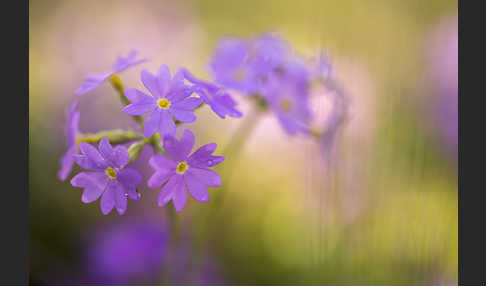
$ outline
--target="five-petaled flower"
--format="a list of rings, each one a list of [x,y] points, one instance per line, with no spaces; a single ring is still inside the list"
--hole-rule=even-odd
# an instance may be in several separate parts
[[[61,168],[58,172],[58,178],[64,182],[71,171],[74,161],[73,157],[78,151],[76,140],[76,136],[79,132],[79,128],[80,112],[78,111],[78,107],[79,103],[76,101],[71,104],[70,108],[66,112],[66,117],[65,130],[67,150],[61,159]]]
[[[159,188],[167,181],[161,190],[158,199],[158,205],[163,206],[172,200],[175,210],[179,212],[184,208],[187,200],[187,195],[186,188],[196,201],[203,202],[209,201],[209,194],[206,187],[216,187],[221,186],[222,182],[218,174],[214,171],[207,168],[215,166],[225,160],[223,156],[216,156],[212,155],[218,145],[215,143],[210,143],[202,146],[189,156],[189,154],[193,148],[195,141],[194,135],[191,131],[186,129],[179,141],[172,136],[166,136],[163,140],[163,145],[166,152],[171,158],[158,154],[154,155],[148,162],[156,171],[148,181],[148,186],[152,188]]]
[[[172,117],[183,123],[190,123],[196,120],[196,116],[191,111],[199,106],[203,101],[200,97],[191,97],[193,89],[184,84],[184,76],[182,71],[178,71],[171,79],[170,69],[165,65],[161,65],[156,76],[144,69],[141,74],[141,79],[144,85],[150,92],[152,96],[132,88],[125,90],[125,94],[131,103],[122,110],[126,113],[135,116],[151,112],[151,114],[145,122],[143,133],[145,137],[149,137],[158,131],[162,136],[169,135],[174,135],[176,130],[176,125]]]
[[[127,57],[118,57],[115,63],[112,68],[112,70],[103,74],[96,75],[92,74],[87,75],[84,81],[80,87],[75,90],[75,94],[80,95],[84,94],[95,88],[110,78],[118,73],[123,71],[131,67],[147,61],[149,60],[144,58],[142,59],[137,59],[138,51],[132,50]]]
[[[78,144],[82,154],[73,156],[76,163],[83,168],[95,172],[81,172],[71,179],[71,184],[75,187],[80,187],[85,189],[82,195],[82,202],[86,203],[90,203],[96,200],[102,195],[100,204],[102,213],[106,215],[115,207],[120,215],[125,213],[127,206],[127,198],[134,200],[139,200],[139,195],[135,187],[142,182],[142,176],[135,170],[126,167],[129,161],[129,154],[127,150],[124,146],[119,145],[113,148],[106,137],[99,142],[98,150],[93,146],[85,142]]]

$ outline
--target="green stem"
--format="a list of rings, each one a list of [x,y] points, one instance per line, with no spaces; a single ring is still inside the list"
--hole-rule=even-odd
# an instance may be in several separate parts
[[[76,139],[77,143],[78,144],[82,142],[93,144],[98,143],[102,138],[106,137],[113,145],[125,143],[130,141],[139,139],[144,139],[143,136],[133,131],[117,130],[111,130],[107,131],[103,131],[96,133],[91,133],[83,134],[79,135]]]
[[[248,117],[238,128],[234,135],[224,149],[222,153],[226,158],[224,163],[214,168],[216,169],[223,179],[223,183],[229,181],[232,171],[236,164],[238,155],[240,155],[243,148],[244,144],[250,136],[255,126],[261,118],[263,113],[267,110],[266,106],[263,106],[257,103],[255,105],[256,109]],[[223,188],[219,194],[214,200],[214,202],[209,211],[202,220],[202,221],[198,235],[201,238],[195,248],[195,265],[197,270],[197,265],[201,263],[202,258],[204,257],[207,246],[209,245],[217,233],[214,228],[218,225],[215,220],[222,210],[224,199],[227,195],[229,188]],[[190,278],[192,280],[196,279],[200,271],[196,270],[192,274]],[[227,156],[231,154],[231,159]]]

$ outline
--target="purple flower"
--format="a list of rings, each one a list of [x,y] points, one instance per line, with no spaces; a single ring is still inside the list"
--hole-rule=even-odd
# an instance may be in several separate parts
[[[85,142],[78,144],[83,155],[74,155],[74,159],[77,164],[83,168],[95,172],[81,172],[71,179],[71,184],[75,187],[85,188],[82,197],[82,203],[90,203],[96,200],[103,194],[100,204],[102,213],[106,215],[115,207],[120,215],[125,213],[127,206],[127,197],[133,200],[139,200],[139,196],[135,186],[142,182],[142,176],[135,170],[125,167],[129,161],[129,154],[126,148],[120,145],[113,148],[106,137],[99,142],[98,150],[93,146]]]
[[[176,126],[172,116],[181,122],[186,123],[190,123],[196,120],[196,116],[191,111],[201,104],[203,100],[197,97],[189,97],[194,92],[190,87],[184,84],[184,76],[182,71],[178,71],[171,79],[170,69],[165,65],[161,65],[156,76],[144,69],[141,74],[141,79],[144,85],[150,92],[152,96],[146,94],[138,90],[130,88],[125,90],[125,94],[132,103],[125,107],[123,110],[127,114],[136,116],[151,112],[151,114],[145,122],[143,133],[145,137],[150,137],[159,130],[162,136],[175,134]]]
[[[210,72],[215,81],[216,82],[228,88],[244,92],[250,92],[253,90],[256,83],[251,58],[251,43],[237,38],[227,38],[222,40],[215,49],[214,55],[209,65]]]
[[[67,150],[61,160],[61,168],[57,175],[60,180],[64,181],[67,177],[71,171],[74,161],[73,157],[78,151],[76,140],[76,136],[79,132],[79,128],[80,112],[78,111],[78,107],[79,103],[77,101],[72,103],[69,109],[65,111],[67,120],[65,126],[65,133],[67,140]]]
[[[303,90],[290,82],[282,82],[277,85],[273,85],[268,90],[267,100],[268,100],[270,107],[276,115],[281,125],[288,134],[293,135],[299,132],[308,132],[308,126],[311,115],[308,105],[308,94],[306,90]]]
[[[236,109],[237,102],[231,97],[231,95],[225,91],[225,89],[216,85],[196,78],[190,72],[185,69],[180,69],[184,75],[185,79],[194,84],[193,89],[202,99],[206,103],[210,106],[213,111],[219,116],[224,119],[226,115],[237,118],[241,117],[242,113]]]
[[[160,273],[162,265],[166,256],[168,237],[164,225],[157,220],[144,218],[126,222],[108,228],[104,227],[95,232],[91,237],[89,241],[87,263],[92,275],[99,278],[103,278],[103,282],[110,282],[114,285],[133,285],[129,282],[154,279]]]
[[[75,94],[80,95],[84,94],[93,89],[105,81],[115,74],[123,71],[130,67],[137,65],[144,62],[148,61],[148,59],[137,59],[138,51],[132,50],[126,58],[122,57],[118,57],[115,63],[112,68],[112,70],[106,73],[98,75],[90,74],[86,76],[85,80],[79,88],[75,90]]]
[[[207,202],[209,199],[209,194],[206,187],[216,187],[221,186],[222,182],[218,174],[214,171],[207,168],[215,166],[224,161],[224,157],[211,155],[217,147],[217,143],[210,143],[202,146],[189,156],[190,151],[194,148],[194,135],[191,131],[186,129],[179,141],[172,136],[166,136],[163,140],[163,145],[166,152],[171,158],[158,154],[154,155],[148,162],[156,171],[148,181],[148,186],[152,188],[159,188],[167,181],[161,190],[158,199],[158,206],[165,206],[171,199],[177,212],[181,211],[185,206],[187,199],[186,187],[191,195],[199,202]]]

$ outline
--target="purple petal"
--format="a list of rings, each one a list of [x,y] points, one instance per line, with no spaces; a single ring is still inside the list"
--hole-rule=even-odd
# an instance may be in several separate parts
[[[218,174],[214,171],[209,169],[205,169],[193,167],[190,167],[186,172],[184,176],[187,177],[192,176],[193,178],[191,179],[198,181],[202,184],[206,186],[215,187],[219,187],[222,183],[221,179]]]
[[[164,183],[173,175],[176,173],[172,170],[160,170],[162,171],[157,171],[152,175],[147,183],[147,185],[151,188],[159,188]]]
[[[100,202],[100,207],[103,214],[106,215],[111,212],[111,211],[115,205],[115,189],[114,191],[113,187],[108,187],[108,185],[105,192],[104,192]]]
[[[148,59],[136,59],[138,52],[137,50],[132,50],[127,57],[118,57],[114,65],[113,66],[113,71],[118,72],[120,72],[128,68],[139,64],[148,61]]]
[[[151,136],[159,130],[160,118],[162,113],[160,109],[156,108],[144,123],[144,129],[143,133],[146,138],[147,136],[147,138]]]
[[[183,123],[191,123],[195,121],[196,120],[196,116],[191,112],[193,111],[183,110],[184,109],[171,108],[169,112],[173,116],[179,121]]]
[[[153,111],[156,107],[156,103],[155,99],[151,96],[145,94],[135,89],[126,89],[125,94],[132,103],[127,106],[123,108],[123,113],[124,112],[130,115],[141,115]]]
[[[71,172],[74,161],[73,155],[77,152],[77,148],[74,144],[72,147],[68,149],[61,159],[61,169],[59,170],[57,175],[60,180],[65,181],[70,172]]]
[[[175,103],[171,106],[174,108],[182,110],[186,110],[191,111],[203,103],[203,99],[199,97],[190,97]]]
[[[117,180],[126,188],[133,186],[140,185],[138,184],[142,183],[143,179],[141,175],[138,171],[135,170],[130,168],[124,168],[118,172],[118,175]]]
[[[97,170],[97,171],[106,169],[108,166],[107,162],[103,158],[96,148],[91,145],[83,142],[79,144],[79,147],[84,154],[85,155],[73,155],[73,158],[76,163],[83,168],[89,170]]]
[[[123,145],[119,145],[113,148],[106,137],[103,137],[100,142],[98,148],[102,156],[110,165],[114,167],[121,168],[129,162],[129,154],[127,150]]]
[[[175,169],[176,165],[176,162],[175,162],[171,159],[165,156],[160,154],[156,154],[150,158],[149,163],[154,169],[159,170],[166,170]]]
[[[90,203],[98,199],[105,189],[109,180],[107,176],[102,172],[81,172],[71,179],[71,186],[85,188],[82,197],[82,203]]]
[[[204,145],[199,148],[189,157],[188,162],[190,166],[201,168],[211,167],[215,166],[224,161],[224,156],[213,156],[211,155],[217,147],[217,143],[210,143],[205,145]]]
[[[74,145],[76,144],[76,136],[78,132],[79,127],[78,129],[80,118],[80,113],[78,109],[79,102],[75,101],[71,105],[69,109],[66,113],[66,117],[67,119],[65,127],[65,132],[67,139],[67,147],[69,148]]]
[[[140,198],[139,194],[136,189],[135,186],[125,186],[125,190],[128,195],[128,196],[131,200],[138,201],[140,200]]]
[[[153,97],[158,98],[161,96],[161,92],[158,85],[157,79],[158,78],[147,70],[145,68],[141,73],[141,79],[144,85],[150,92],[153,96]]]
[[[172,136],[174,135],[176,131],[176,127],[175,123],[170,114],[167,110],[161,110],[160,115],[160,122],[158,126],[159,127],[159,131],[162,136],[170,135]]]
[[[174,207],[177,212],[181,211],[184,207],[187,201],[187,193],[186,188],[184,182],[183,176],[177,175],[171,180],[175,180],[176,182],[174,183],[172,195],[172,201],[174,205]]]
[[[200,202],[207,202],[209,199],[209,194],[205,186],[192,176],[184,176],[184,179],[187,187],[190,193],[193,197],[196,200]]]
[[[175,186],[177,182],[177,178],[179,178],[182,176],[173,175],[175,176],[171,177],[167,183],[161,190],[158,197],[158,204],[159,206],[163,206],[169,202],[171,200],[173,191],[175,190]]]
[[[195,140],[194,135],[189,129],[185,129],[183,134],[180,140],[176,140],[173,136],[165,136],[163,139],[163,145],[164,149],[169,156],[176,161],[181,161],[186,159],[192,149],[194,145]]]
[[[159,88],[161,96],[165,96],[168,92],[170,88],[170,84],[171,76],[169,68],[165,65],[161,65],[158,71],[157,76],[157,81]]]
[[[75,90],[75,94],[78,95],[82,95],[95,88],[102,83],[108,79],[113,73],[114,72],[110,72],[102,75],[90,75],[86,76],[85,80],[79,88]]]
[[[148,103],[147,103],[130,104],[123,108],[122,111],[127,114],[134,116],[138,116],[152,111],[156,109],[156,105],[153,101]]]
[[[125,195],[125,191],[122,185],[116,180],[111,180],[107,188],[107,192],[112,192],[115,204],[116,209],[119,214],[122,215],[125,213],[127,206],[127,199]]]
[[[128,88],[124,90],[124,92],[125,96],[129,99],[131,103],[142,103],[147,101],[154,102],[155,102],[155,98],[145,93],[134,88]]]

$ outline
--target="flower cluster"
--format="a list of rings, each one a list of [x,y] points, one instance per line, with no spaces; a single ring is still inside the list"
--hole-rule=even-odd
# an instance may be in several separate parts
[[[279,121],[284,130],[290,135],[301,133],[319,138],[324,149],[331,145],[336,133],[340,130],[347,116],[348,98],[333,76],[331,62],[321,52],[318,58],[308,62],[294,52],[286,41],[274,34],[264,34],[253,39],[249,39],[229,37],[222,40],[216,48],[212,59],[209,65],[211,74],[215,82],[225,87],[257,100],[260,106],[271,109]],[[335,106],[331,112],[332,122],[325,130],[315,130],[311,128],[314,119],[310,106],[310,90],[315,82],[320,82],[325,86]]]
[[[109,80],[118,92],[124,106],[122,111],[140,121],[142,134],[136,131],[111,130],[92,134],[84,134],[79,131],[80,113],[78,109],[79,104],[77,100],[73,102],[66,115],[67,119],[66,126],[67,150],[61,161],[61,168],[58,174],[59,179],[66,180],[72,169],[74,162],[86,171],[76,174],[70,181],[72,186],[84,189],[81,200],[85,203],[91,203],[101,197],[100,204],[102,213],[106,215],[114,209],[121,215],[126,212],[128,199],[137,201],[142,197],[136,188],[144,181],[138,170],[130,168],[130,164],[137,160],[144,145],[151,145],[156,153],[149,161],[155,172],[148,181],[148,186],[160,189],[158,204],[162,206],[172,201],[176,211],[182,211],[187,201],[187,190],[197,201],[206,202],[210,199],[206,187],[221,187],[222,181],[218,174],[210,168],[224,161],[224,157],[212,155],[217,147],[217,143],[209,143],[199,148],[189,156],[195,142],[195,135],[189,130],[185,129],[180,140],[175,139],[177,126],[183,123],[193,123],[196,119],[193,111],[206,102],[220,117],[230,116],[241,117],[242,113],[236,109],[236,103],[229,94],[206,95],[201,93],[203,86],[199,83],[186,83],[186,76],[190,73],[185,69],[180,69],[172,76],[167,65],[162,65],[155,75],[144,69],[141,73],[141,81],[149,93],[132,88],[123,88],[119,73],[131,67],[147,61],[147,59],[137,59],[138,51],[133,51],[125,58],[118,58],[111,72],[97,76],[89,76],[75,93],[79,95],[86,93],[102,83]],[[125,143],[131,144],[127,149]],[[140,117],[146,114],[146,119]]]
[[[184,67],[172,74],[168,66],[162,64],[155,74],[143,68],[140,77],[146,91],[124,87],[119,73],[149,60],[137,58],[139,52],[133,51],[125,58],[118,58],[111,71],[100,75],[90,75],[74,93],[78,95],[84,94],[106,81],[110,81],[120,97],[123,107],[121,111],[133,117],[140,125],[140,130],[113,130],[90,134],[84,134],[79,131],[80,114],[77,100],[72,104],[66,115],[67,150],[61,161],[61,169],[57,176],[62,180],[66,180],[74,163],[90,172],[80,172],[71,179],[72,186],[83,188],[82,202],[90,203],[101,197],[101,210],[106,216],[114,207],[120,215],[126,212],[128,198],[136,201],[141,198],[136,188],[144,181],[139,172],[129,167],[140,155],[142,149],[146,144],[153,147],[155,154],[148,162],[155,171],[146,184],[151,188],[160,189],[158,205],[163,206],[172,201],[175,211],[181,211],[187,203],[187,191],[196,201],[205,202],[209,200],[208,187],[222,186],[222,180],[216,172],[210,169],[224,161],[225,157],[212,155],[218,144],[210,143],[202,146],[191,154],[195,141],[195,136],[189,129],[184,130],[179,140],[175,138],[178,126],[196,121],[195,109],[207,104],[215,114],[223,119],[227,116],[238,118],[243,116],[230,92],[239,93],[252,100],[260,110],[272,110],[284,130],[290,135],[301,133],[317,139],[324,150],[330,149],[346,118],[348,101],[333,76],[331,63],[324,56],[309,62],[296,54],[284,40],[273,34],[265,34],[253,39],[231,38],[223,39],[217,47],[209,64],[209,69],[214,82],[196,77]],[[334,96],[333,100],[335,107],[329,116],[330,120],[324,130],[313,130],[312,125],[313,115],[309,104],[310,90],[315,82],[321,82]]]

